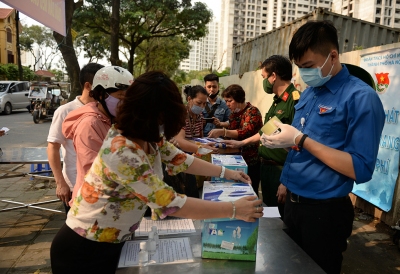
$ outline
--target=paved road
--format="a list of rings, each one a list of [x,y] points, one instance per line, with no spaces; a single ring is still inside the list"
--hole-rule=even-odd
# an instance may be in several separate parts
[[[10,130],[7,135],[0,138],[0,148],[21,147],[28,147],[47,146],[47,141],[46,141],[49,129],[51,124],[51,120],[43,120],[38,124],[34,124],[32,116],[27,110],[22,109],[20,110],[15,110],[9,115],[0,114],[0,128],[5,127],[9,128]]]

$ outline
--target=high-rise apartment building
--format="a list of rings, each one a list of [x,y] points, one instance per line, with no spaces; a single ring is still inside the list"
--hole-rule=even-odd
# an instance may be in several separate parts
[[[332,0],[332,12],[338,13],[344,15],[375,23],[383,25],[394,28],[400,28],[400,0]]]
[[[221,13],[220,34],[218,60],[224,60],[221,68],[230,67],[232,62],[232,50],[234,46],[254,38],[263,33],[270,31],[307,14],[319,7],[331,10],[332,0],[221,0]]]
[[[198,70],[209,69],[212,65],[212,70],[217,69],[218,63],[217,56],[218,40],[218,23],[214,20],[207,25],[208,29],[208,34],[204,37],[197,41],[190,41],[191,49],[189,54],[189,58],[182,61],[180,65],[179,69],[183,70],[187,72],[193,70]]]

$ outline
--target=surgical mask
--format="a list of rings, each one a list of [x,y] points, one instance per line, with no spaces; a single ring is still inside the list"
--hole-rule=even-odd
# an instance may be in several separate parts
[[[331,73],[334,65],[332,65],[332,67],[330,71],[327,76],[323,77],[322,74],[322,69],[327,62],[330,56],[330,53],[324,63],[321,67],[313,68],[299,68],[299,72],[302,79],[308,86],[315,87],[319,87],[323,85],[330,80],[332,76]]]
[[[121,100],[115,97],[114,97],[107,93],[109,95],[105,100],[105,102],[107,106],[108,110],[112,116],[116,117],[116,113],[117,107],[119,103]]]
[[[212,93],[207,96],[212,99],[216,98],[219,93],[219,89],[217,92],[218,93],[212,94]]]
[[[191,111],[195,114],[198,115],[202,113],[204,109],[205,108],[200,107],[196,105],[194,105],[191,107]]]
[[[270,83],[268,79],[268,77],[264,79],[263,82],[263,87],[264,91],[268,94],[273,94],[273,84]]]

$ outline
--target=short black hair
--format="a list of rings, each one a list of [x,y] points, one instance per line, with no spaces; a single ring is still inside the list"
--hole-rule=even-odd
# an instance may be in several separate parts
[[[296,61],[300,59],[308,49],[315,53],[328,56],[328,55],[332,49],[336,49],[339,53],[339,46],[338,39],[337,30],[331,21],[324,20],[322,21],[309,21],[305,24],[300,27],[294,34],[289,46],[289,58]]]
[[[263,62],[260,68],[265,70],[269,77],[274,71],[283,81],[287,81],[292,79],[292,65],[289,59],[281,55],[272,55]]]
[[[128,89],[124,98],[118,108],[116,120],[117,128],[121,131],[123,136],[131,139],[136,138],[149,142],[157,142],[161,141],[159,126],[164,124],[164,134],[167,140],[177,135],[185,124],[187,112],[177,85],[164,73],[160,71],[151,71],[145,73],[138,77]]]
[[[204,82],[211,81],[217,81],[219,84],[219,79],[218,75],[214,74],[209,74],[204,77]]]
[[[222,92],[221,96],[224,98],[233,98],[236,102],[240,103],[244,103],[245,101],[245,92],[241,86],[236,84],[234,84],[229,86]]]
[[[88,83],[93,84],[94,75],[95,75],[97,71],[104,67],[103,65],[95,63],[88,63],[82,68],[79,74],[79,81],[82,88],[84,87],[85,82],[90,82]]]
[[[208,94],[204,87],[199,85],[192,86],[189,85],[185,86],[183,91],[186,96],[186,101],[190,95],[191,99],[196,98],[198,93],[201,93],[207,96],[208,96]]]

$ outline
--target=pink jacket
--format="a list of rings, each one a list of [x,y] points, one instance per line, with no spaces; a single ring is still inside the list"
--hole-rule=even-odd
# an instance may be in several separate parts
[[[65,119],[62,125],[62,134],[68,139],[72,139],[77,156],[77,174],[76,183],[74,187],[72,197],[69,204],[71,205],[77,193],[84,181],[84,177],[89,170],[102,145],[107,133],[111,126],[110,119],[103,114],[97,107],[97,102],[92,102],[70,112]]]

